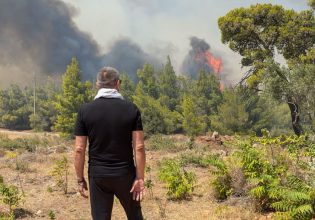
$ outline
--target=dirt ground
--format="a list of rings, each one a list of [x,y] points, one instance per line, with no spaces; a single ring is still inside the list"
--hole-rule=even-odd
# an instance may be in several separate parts
[[[19,219],[51,219],[48,212],[55,213],[55,219],[64,220],[84,220],[91,219],[90,214],[89,200],[81,197],[76,190],[76,179],[73,164],[73,156],[71,143],[67,143],[64,152],[42,151],[37,151],[34,153],[28,153],[18,154],[16,159],[27,165],[24,170],[16,170],[15,166],[16,160],[5,156],[0,159],[0,175],[4,177],[5,183],[16,185],[25,195],[23,201],[16,210]],[[157,176],[158,166],[158,161],[165,157],[172,157],[178,154],[161,151],[153,151],[147,150],[147,165],[152,168],[153,193],[152,198],[148,192],[142,203],[143,216],[148,220],[169,219],[207,219],[211,220],[228,219],[238,220],[267,219],[271,217],[267,215],[262,215],[254,212],[252,202],[247,198],[232,198],[224,202],[218,202],[213,198],[210,182],[212,177],[208,169],[190,166],[187,169],[194,172],[197,177],[197,182],[191,200],[177,201],[168,200],[166,195],[167,191],[164,184],[158,180]],[[66,195],[56,187],[55,179],[50,174],[57,160],[64,156],[67,156],[69,162],[68,191]],[[115,198],[112,216],[112,220],[126,219],[125,214],[118,200]],[[12,138],[21,137],[28,134],[10,133]],[[5,212],[9,210],[6,206],[0,204],[0,211]]]

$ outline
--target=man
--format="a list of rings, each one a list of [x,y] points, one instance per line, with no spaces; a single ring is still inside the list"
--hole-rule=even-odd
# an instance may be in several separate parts
[[[125,101],[119,92],[121,81],[119,78],[119,73],[116,69],[109,67],[104,67],[97,75],[97,80],[96,85],[99,90],[93,101],[82,106],[79,110],[75,127],[75,167],[80,195],[86,198],[87,183],[84,177],[84,171],[85,151],[88,139],[89,143],[89,167],[88,171],[91,209],[93,220],[106,220],[111,218],[114,195],[118,198],[126,213],[129,220],[139,220],[143,219],[140,205],[140,202],[144,195],[144,180],[145,154],[142,122],[140,113],[138,109],[133,103]]]

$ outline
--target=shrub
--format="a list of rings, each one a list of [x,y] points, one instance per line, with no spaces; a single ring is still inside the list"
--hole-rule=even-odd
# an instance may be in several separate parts
[[[232,179],[229,170],[227,166],[222,159],[220,159],[218,155],[208,155],[204,161],[206,162],[203,162],[212,166],[212,169],[209,171],[217,177],[211,183],[214,188],[214,194],[215,198],[219,200],[223,200],[227,198],[232,192]]]
[[[14,209],[18,205],[22,198],[22,196],[17,187],[12,185],[7,185],[3,183],[1,183],[0,186],[0,191],[1,201],[5,204],[9,206],[10,214],[11,216],[13,213],[13,207]]]
[[[51,173],[51,174],[55,179],[58,187],[66,194],[67,194],[68,184],[68,173],[69,165],[68,160],[64,155],[63,158],[55,162],[55,165]]]
[[[51,218],[52,220],[56,218],[55,212],[53,210],[49,210],[48,215],[50,220]]]
[[[190,172],[187,172],[181,165],[179,161],[172,159],[168,159],[162,161],[160,166],[158,176],[159,174],[159,179],[167,184],[168,191],[167,193],[170,199],[185,199],[190,198],[194,189],[194,185],[196,181],[196,177],[194,173]]]

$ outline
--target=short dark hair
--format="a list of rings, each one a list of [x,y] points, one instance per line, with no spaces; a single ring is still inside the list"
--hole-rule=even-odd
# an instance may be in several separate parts
[[[119,79],[120,74],[118,70],[112,67],[104,67],[98,72],[97,77],[96,87],[99,89],[102,88],[113,88],[116,84],[116,83]]]

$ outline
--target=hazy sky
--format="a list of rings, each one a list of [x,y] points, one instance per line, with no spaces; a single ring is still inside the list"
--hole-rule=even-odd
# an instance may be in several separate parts
[[[218,18],[224,15],[232,9],[239,7],[247,7],[252,4],[263,3],[281,4],[288,9],[300,10],[307,9],[307,0],[87,0],[63,0],[73,7],[76,12],[75,21],[80,29],[89,33],[97,42],[104,53],[108,50],[115,40],[126,37],[137,43],[148,53],[154,53],[158,57],[165,60],[166,55],[170,55],[176,70],[178,71],[184,57],[187,53],[189,49],[189,38],[192,36],[205,39],[210,45],[214,55],[222,57],[225,71],[231,81],[237,81],[241,76],[242,71],[240,67],[240,57],[231,51],[227,46],[222,44],[220,40],[220,34],[217,23]]]

